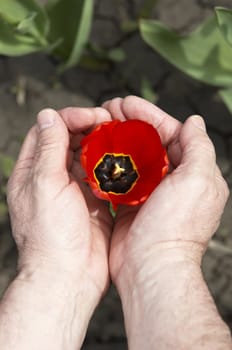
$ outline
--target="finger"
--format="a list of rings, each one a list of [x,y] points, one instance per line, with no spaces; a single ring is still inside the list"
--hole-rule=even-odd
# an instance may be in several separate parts
[[[67,163],[69,151],[69,134],[66,126],[59,114],[55,110],[49,109],[44,109],[39,113],[37,118],[38,130],[38,140],[36,153],[34,161],[34,171],[45,175],[45,177],[58,173],[63,174],[66,172],[67,167]]]
[[[12,174],[11,178],[14,178],[15,181],[17,176],[17,182],[20,183],[24,183],[24,182],[31,170],[36,150],[37,140],[38,138],[37,127],[35,124],[29,131],[24,141],[22,146]]]
[[[111,114],[113,119],[119,119],[123,120],[130,119],[139,119],[147,122],[153,125],[158,131],[162,141],[163,145],[167,147],[170,160],[173,165],[176,166],[179,164],[181,157],[181,150],[179,142],[179,135],[182,125],[182,123],[177,120],[166,113],[156,106],[149,102],[139,97],[133,96],[129,96],[123,99],[116,98],[103,104],[103,107],[107,109]]]
[[[112,115],[113,119],[117,119],[123,121],[124,121],[128,118],[127,117],[124,113],[122,106],[123,102],[123,98],[118,97],[111,100],[107,101],[102,104],[102,107],[109,111],[110,111],[111,115]]]
[[[199,116],[191,116],[185,122],[180,134],[180,143],[182,150],[183,154],[181,163],[182,169],[186,170],[195,176],[215,176],[216,168],[216,156],[214,146],[207,134],[205,124],[203,118]]]
[[[79,134],[72,135],[71,139],[70,140],[70,148],[74,151],[76,151],[80,149],[81,147],[80,142],[81,144],[81,141],[86,135],[82,133],[77,133]]]
[[[67,127],[71,133],[75,133],[86,130],[99,124],[103,122],[110,121],[111,119],[110,113],[106,110],[100,107],[92,108],[67,107],[59,111],[59,113],[61,116]]]

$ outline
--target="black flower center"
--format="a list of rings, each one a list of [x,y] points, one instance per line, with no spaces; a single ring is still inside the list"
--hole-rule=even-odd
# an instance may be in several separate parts
[[[97,164],[94,170],[95,177],[98,183],[101,190],[105,192],[111,192],[115,194],[124,194],[131,190],[137,180],[139,176],[138,172],[135,165],[133,161],[129,155],[119,154],[105,154],[100,160]]]

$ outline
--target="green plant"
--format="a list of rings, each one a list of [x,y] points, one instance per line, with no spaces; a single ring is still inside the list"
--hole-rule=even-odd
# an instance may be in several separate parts
[[[88,39],[92,21],[93,9],[93,0],[69,0],[68,5],[66,0],[48,0],[47,4],[43,6],[38,4],[35,0],[1,0],[0,5],[0,23],[1,27],[0,36],[0,54],[11,56],[18,56],[40,51],[46,52],[57,58],[61,62],[59,69],[62,71],[77,64],[80,58]]]
[[[143,40],[167,60],[182,71],[192,77],[206,83],[219,87],[219,94],[232,114],[232,24],[232,10],[216,6],[214,15],[208,19],[194,31],[187,35],[179,35],[174,31],[168,28],[158,21],[154,20],[140,20],[140,30]]]

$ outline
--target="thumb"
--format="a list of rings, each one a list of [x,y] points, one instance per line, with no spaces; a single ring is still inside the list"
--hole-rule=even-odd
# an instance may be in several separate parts
[[[37,115],[38,135],[37,150],[35,160],[35,168],[40,174],[43,173],[47,176],[54,174],[60,173],[64,173],[66,169],[69,145],[69,134],[67,128],[59,114],[55,110],[51,109],[44,109]]]
[[[202,117],[195,115],[197,116],[192,116],[187,119],[182,128],[180,135],[180,143],[182,152],[181,169],[190,171],[193,175],[200,176],[207,176],[214,175],[215,170],[216,166],[216,158],[214,146],[207,134],[205,125],[204,121]]]

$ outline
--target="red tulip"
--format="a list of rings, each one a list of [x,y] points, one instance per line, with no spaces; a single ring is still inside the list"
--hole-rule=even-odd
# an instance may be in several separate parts
[[[117,209],[118,204],[136,205],[144,202],[166,174],[168,170],[168,160],[165,148],[163,147],[158,133],[152,125],[140,120],[130,120],[123,122],[117,120],[103,123],[98,126],[87,136],[81,142],[82,149],[81,158],[81,163],[87,175],[86,180],[89,184],[97,197],[111,202],[114,209]]]

